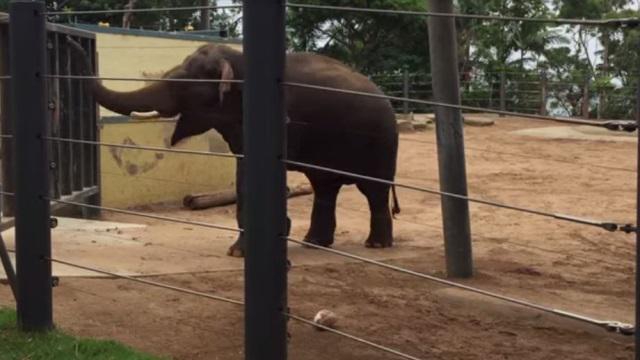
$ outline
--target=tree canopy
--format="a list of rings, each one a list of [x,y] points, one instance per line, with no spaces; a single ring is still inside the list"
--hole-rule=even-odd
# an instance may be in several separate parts
[[[405,67],[413,71],[424,71],[428,66],[428,42],[426,20],[422,17],[381,14],[370,14],[329,10],[305,9],[290,9],[288,13],[289,45],[294,50],[319,52],[339,59],[367,73],[401,70]],[[298,3],[406,10],[425,11],[425,0],[303,0]]]
[[[538,101],[542,77],[547,81],[551,107],[570,115],[580,115],[585,107],[591,116],[612,117],[631,117],[633,97],[640,73],[640,30],[635,28],[571,26],[558,26],[536,22],[457,19],[459,66],[465,91],[463,96],[484,99],[470,104],[486,106],[494,104],[500,81],[506,76],[510,103],[515,107],[532,109],[531,103]],[[287,14],[287,39],[290,50],[319,52],[338,59],[369,75],[380,74],[398,75],[404,71],[414,74],[428,86],[429,58],[426,17],[416,16],[347,12],[332,10],[289,8]],[[520,17],[552,17],[596,19],[638,17],[638,10],[631,8],[633,0],[454,0],[456,11],[469,14],[485,14]],[[241,36],[241,10],[231,10],[226,12],[176,11],[132,14],[126,23],[135,28],[175,31],[181,31],[188,27],[195,29],[228,29],[230,36]],[[216,0],[45,0],[49,10],[99,10],[122,9],[128,6],[139,8],[210,5],[216,4]],[[425,11],[427,0],[298,0],[297,3],[388,9]],[[113,26],[122,26],[123,14],[107,15],[89,15],[76,18],[63,15],[50,20],[60,22],[76,21],[87,23],[109,22]],[[0,0],[0,9],[7,11],[9,0]]]

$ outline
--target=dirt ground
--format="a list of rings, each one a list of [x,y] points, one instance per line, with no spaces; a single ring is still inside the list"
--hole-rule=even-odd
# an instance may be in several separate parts
[[[357,262],[337,262],[293,267],[289,279],[289,299],[292,313],[311,318],[319,309],[331,309],[339,315],[339,329],[426,359],[632,359],[633,338],[612,333],[596,327],[457,290]],[[472,203],[471,210],[475,268],[474,278],[460,282],[555,308],[603,319],[633,323],[634,265],[634,237],[626,235]],[[514,134],[518,130],[558,125],[502,117],[491,127],[465,127],[470,195],[475,197],[581,217],[635,223],[635,142],[547,139]],[[178,359],[242,359],[243,349],[243,308],[120,280],[79,278],[64,278],[54,291],[56,324],[72,334],[119,340],[145,351]],[[445,277],[439,196],[398,189],[402,211],[395,222],[396,247],[390,250],[362,249],[369,223],[365,200],[353,187],[343,188],[339,200],[336,248],[366,255],[388,251],[394,264],[441,277]],[[242,260],[229,259],[219,250],[233,242],[233,234],[146,220],[149,227],[137,234],[152,252],[156,236],[174,239],[159,246],[168,255],[152,255],[170,264],[197,257],[234,264],[229,270],[160,276],[152,279],[184,287],[240,299],[243,294]],[[290,322],[290,359],[374,360],[398,358],[302,324]],[[439,187],[434,130],[402,134],[397,181],[434,188]],[[191,212],[172,204],[146,208],[158,214],[233,225],[233,207]],[[302,237],[307,229],[312,197],[293,198],[288,202],[295,236]],[[317,251],[295,247],[290,251],[297,256],[326,256]],[[0,285],[0,305],[11,305],[9,288]],[[141,219],[105,213],[105,219],[141,223]],[[202,251],[211,240],[221,244],[213,253]],[[292,181],[300,181],[300,177],[292,174]]]

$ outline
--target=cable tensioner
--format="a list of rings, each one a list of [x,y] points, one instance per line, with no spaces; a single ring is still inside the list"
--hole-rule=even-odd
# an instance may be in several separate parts
[[[634,121],[608,121],[603,124],[603,126],[607,129],[613,131],[620,131],[633,132],[637,130],[638,128],[638,123]]]
[[[635,225],[630,224],[626,224],[626,225],[621,226],[620,225],[619,230],[624,232],[628,234],[633,233],[637,233],[640,229]]]

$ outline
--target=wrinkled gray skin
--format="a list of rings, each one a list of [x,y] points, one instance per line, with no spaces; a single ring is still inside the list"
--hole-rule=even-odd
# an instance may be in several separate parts
[[[286,87],[285,94],[287,115],[290,121],[288,125],[288,159],[390,180],[394,180],[398,142],[398,133],[393,109],[387,100],[300,88]],[[234,154],[243,154],[242,109],[242,84],[216,83],[156,82],[139,90],[128,92],[117,92],[106,88],[98,81],[91,80],[94,98],[101,106],[126,116],[134,112],[157,111],[161,117],[179,117],[171,141],[172,146],[184,139],[207,131],[213,127],[222,135]],[[288,165],[288,170],[299,171],[307,176],[314,190],[314,200],[310,227],[304,241],[323,246],[332,246],[336,224],[335,209],[338,192],[343,185],[354,184],[367,198],[371,214],[370,233],[365,243],[367,247],[383,248],[392,246],[392,222],[389,203],[390,186]],[[285,81],[382,94],[378,87],[365,77],[343,64],[330,58],[310,53],[289,53],[286,59]],[[167,72],[163,77],[173,79],[187,78],[204,79],[244,79],[244,54],[227,46],[209,44],[199,48],[179,65]],[[242,203],[243,173],[240,159],[237,174],[237,224],[242,228]],[[241,235],[229,250],[229,255],[240,257],[244,255],[244,241]],[[71,43],[77,55],[88,59],[85,53],[75,44]],[[394,190],[394,211],[399,212]],[[85,74],[90,74],[90,67],[85,63]]]

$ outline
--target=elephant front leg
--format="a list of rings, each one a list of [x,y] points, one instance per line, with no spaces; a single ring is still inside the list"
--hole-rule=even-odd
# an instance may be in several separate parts
[[[366,197],[369,205],[371,215],[370,222],[370,232],[365,244],[366,247],[373,248],[384,248],[393,246],[393,239],[392,218],[389,209],[389,186],[378,184],[365,183],[357,185],[360,190]]]
[[[243,210],[244,205],[243,176],[242,163],[240,158],[237,163],[236,180],[236,218],[239,229],[244,229]],[[234,257],[244,257],[246,252],[246,243],[244,233],[240,232],[236,241],[228,250],[227,255]],[[287,223],[286,234],[288,237],[291,226],[291,221],[289,217],[287,217]]]
[[[236,218],[239,229],[244,229],[243,212],[243,203],[244,199],[243,192],[243,183],[244,173],[242,160],[238,158],[237,162],[236,173]],[[246,248],[245,239],[242,231],[238,236],[236,241],[228,250],[227,255],[234,257],[244,257]]]
[[[337,196],[340,188],[340,184],[330,184],[316,183],[312,182],[312,186],[314,191],[314,200],[309,231],[305,237],[304,241],[313,244],[328,247],[332,245],[334,241],[334,235],[336,227],[336,216],[335,216]]]

